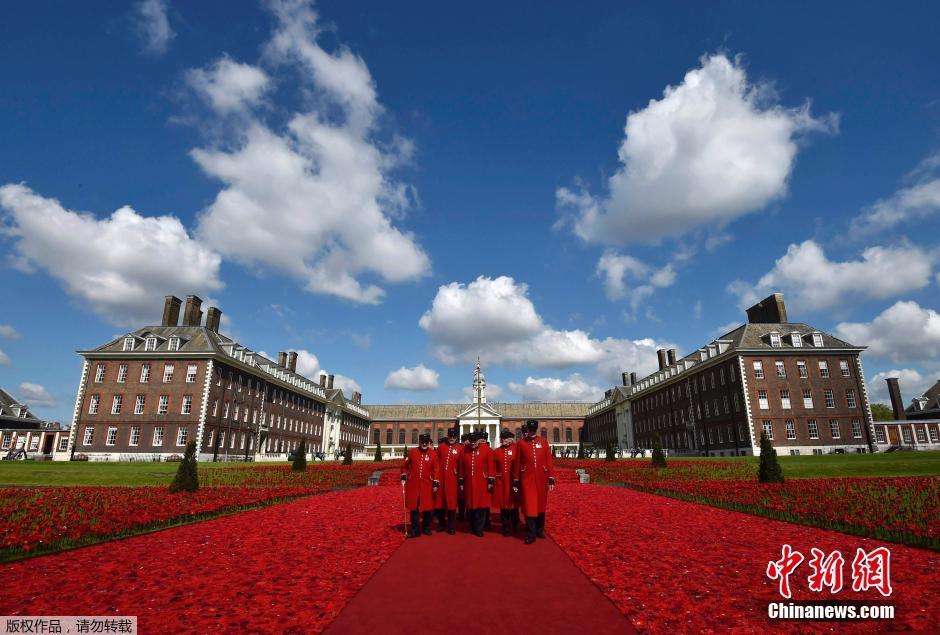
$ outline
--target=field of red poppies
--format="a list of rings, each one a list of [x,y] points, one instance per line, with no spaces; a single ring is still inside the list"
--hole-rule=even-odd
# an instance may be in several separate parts
[[[0,615],[137,615],[140,633],[258,633],[320,633],[403,541],[400,493],[397,488],[365,487],[351,490],[331,492],[171,529],[52,555],[0,565],[0,577],[4,582],[4,592],[0,596]]]
[[[548,530],[554,540],[641,632],[660,633],[687,632],[787,632],[935,630],[940,627],[940,599],[933,593],[923,591],[935,586],[940,554],[927,550],[884,543],[831,531],[786,523],[663,497],[623,488],[589,485],[561,485],[550,502]],[[772,622],[767,617],[768,602],[786,601],[778,594],[778,582],[767,577],[768,562],[781,558],[781,547],[787,543],[807,557],[790,578],[794,601],[840,601],[894,606],[896,613],[893,621],[837,622]],[[874,589],[853,592],[850,564],[859,547],[868,552],[882,545],[890,548],[890,580],[894,591],[887,599]],[[837,550],[845,557],[845,587],[838,593],[810,591],[808,584],[810,549],[817,548],[828,554]]]
[[[200,474],[203,485],[197,492],[170,494],[165,487],[0,487],[0,561],[39,553],[43,553],[201,519],[210,516],[326,491],[363,485],[374,470],[373,464],[357,464],[352,466],[330,465],[313,466],[301,473],[291,471],[289,466],[263,466],[205,469]]]
[[[615,462],[569,461],[564,465],[587,469],[593,482],[619,484],[635,489],[781,520],[911,545],[940,549],[940,477],[861,477],[788,479],[784,484],[762,484],[757,482],[751,466],[740,462],[711,462],[671,460],[667,468],[655,469],[646,461]]]

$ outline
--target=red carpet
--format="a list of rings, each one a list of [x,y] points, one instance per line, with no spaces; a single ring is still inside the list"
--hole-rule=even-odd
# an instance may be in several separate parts
[[[498,515],[495,516],[494,531],[481,538],[471,535],[458,522],[458,533],[453,536],[440,533],[406,541],[359,592],[325,632],[334,634],[353,633],[412,634],[417,632],[440,633],[553,633],[619,634],[636,632],[630,623],[598,589],[577,569],[551,538],[526,546],[520,538],[504,538],[499,531]]]

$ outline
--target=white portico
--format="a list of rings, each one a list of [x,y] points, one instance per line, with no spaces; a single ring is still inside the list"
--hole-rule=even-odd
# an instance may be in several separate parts
[[[467,434],[477,431],[482,431],[487,433],[490,445],[495,447],[499,441],[501,415],[486,403],[486,382],[482,372],[479,359],[475,366],[473,382],[473,396],[471,404],[458,414],[457,419],[460,435]]]

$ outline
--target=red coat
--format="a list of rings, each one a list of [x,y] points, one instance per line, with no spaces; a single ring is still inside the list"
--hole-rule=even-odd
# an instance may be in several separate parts
[[[533,517],[545,512],[548,495],[548,479],[553,476],[552,458],[548,442],[539,436],[531,440],[525,437],[515,445],[517,450],[513,471],[515,480],[520,481],[520,490],[519,494],[520,508],[525,516]]]
[[[512,490],[513,470],[513,464],[518,451],[515,442],[507,447],[500,446],[493,451],[496,480],[493,492],[493,507],[501,509],[509,509],[517,507],[516,496]]]
[[[407,476],[406,487],[406,508],[410,511],[430,511],[434,509],[434,499],[432,485],[433,481],[439,481],[439,468],[437,452],[431,449],[423,451],[419,448],[412,448],[401,467],[401,473]]]
[[[439,444],[437,450],[440,469],[440,487],[435,497],[435,505],[436,509],[456,510],[458,506],[458,481],[463,452],[463,445],[458,442],[451,444],[445,440]]]
[[[489,508],[491,504],[491,497],[488,487],[488,479],[495,476],[492,451],[491,449],[481,444],[477,448],[465,453],[462,458],[462,476],[465,487],[465,504],[467,509]]]

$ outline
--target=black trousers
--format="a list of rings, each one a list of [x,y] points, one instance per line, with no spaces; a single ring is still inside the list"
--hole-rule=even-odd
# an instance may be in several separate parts
[[[519,524],[519,512],[517,508],[505,508],[500,510],[500,517],[503,533],[507,535],[516,532]]]
[[[545,515],[544,513],[534,516],[526,516],[526,524],[527,534],[532,537],[544,537]]]
[[[439,509],[435,511],[439,526],[439,530],[443,531],[445,527],[445,518],[446,520],[446,529],[449,531],[454,531],[456,522],[457,510],[452,510]]]
[[[482,533],[485,526],[485,508],[476,508],[468,510],[471,533]]]
[[[425,530],[430,530],[432,521],[432,515],[431,511],[425,511],[421,512],[417,511],[410,511],[410,518],[411,532],[414,534],[421,534],[422,525]],[[419,518],[420,520],[420,526],[419,523]]]

